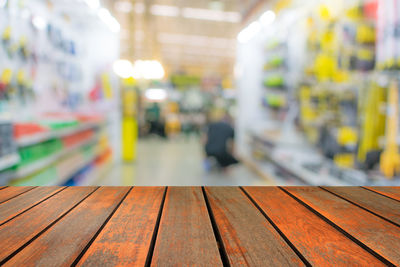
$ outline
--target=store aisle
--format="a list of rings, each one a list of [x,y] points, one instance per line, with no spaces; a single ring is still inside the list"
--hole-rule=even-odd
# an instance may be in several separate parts
[[[165,185],[172,186],[209,185],[207,186],[232,185],[272,185],[267,181],[262,179],[242,165],[235,166],[226,173],[214,171],[208,173],[204,171],[203,166],[202,148],[200,142],[194,138],[187,140],[186,139],[164,140],[157,138],[152,138],[139,141],[137,153],[138,157],[136,163],[122,163],[115,166],[108,172],[107,172],[97,181],[93,184],[100,185],[110,185],[114,186],[123,185],[152,186],[160,186]]]

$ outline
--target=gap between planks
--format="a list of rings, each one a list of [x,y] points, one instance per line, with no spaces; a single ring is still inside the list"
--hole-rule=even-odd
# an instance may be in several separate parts
[[[387,259],[369,247],[352,235],[350,234],[332,221],[304,202],[288,191],[284,188],[280,186],[278,187],[294,199],[300,203],[323,220],[329,224],[337,230],[343,234],[352,241],[354,242],[361,247],[381,261],[388,266],[397,266],[391,262]]]
[[[4,264],[16,255],[26,247],[30,244],[47,231],[68,214],[80,204],[84,201],[100,188],[101,187],[97,187],[91,192],[83,198],[68,210],[58,218],[38,233],[28,241],[8,256],[2,261],[0,262],[0,266]]]

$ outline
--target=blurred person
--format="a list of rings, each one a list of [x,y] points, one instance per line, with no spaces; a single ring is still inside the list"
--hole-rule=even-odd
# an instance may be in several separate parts
[[[162,137],[166,137],[166,135],[164,127],[165,124],[162,119],[161,114],[161,109],[158,103],[153,103],[153,104],[147,107],[145,111],[145,118],[149,128],[148,133],[149,134],[154,134],[158,135]]]
[[[214,158],[222,170],[226,170],[230,166],[239,163],[233,154],[234,148],[233,149],[234,130],[230,122],[229,118],[225,112],[221,110],[214,110],[210,114],[206,132],[203,142],[205,146],[205,153],[208,158]]]

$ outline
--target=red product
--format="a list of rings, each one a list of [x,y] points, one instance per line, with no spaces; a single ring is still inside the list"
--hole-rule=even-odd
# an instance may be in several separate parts
[[[94,132],[92,129],[88,129],[90,130],[87,130],[62,138],[62,141],[65,148],[71,147],[75,145],[85,141],[88,140],[94,136]]]
[[[14,126],[14,136],[16,139],[29,135],[33,135],[44,132],[48,131],[48,129],[47,128],[37,124],[33,123],[15,123]]]

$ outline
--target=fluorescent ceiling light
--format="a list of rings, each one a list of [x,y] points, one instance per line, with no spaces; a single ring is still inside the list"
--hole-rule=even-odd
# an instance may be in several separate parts
[[[160,5],[152,5],[150,9],[150,13],[153,15],[162,16],[166,16],[175,17],[179,16],[180,10],[179,8],[174,6]]]
[[[127,60],[122,60],[122,59],[114,62],[113,67],[114,72],[120,77],[123,78],[127,78],[132,77],[133,73],[133,67],[131,62]]]
[[[218,21],[222,21],[235,23],[240,22],[241,18],[241,17],[240,13],[236,12],[227,12],[223,11],[206,9],[194,8],[183,8],[182,11],[182,16],[186,18],[197,19],[205,20]]]
[[[119,1],[114,4],[115,10],[116,10],[120,12],[127,13],[131,12],[133,9],[133,4],[131,2],[125,1]]]
[[[264,26],[268,26],[273,23],[276,17],[275,13],[273,11],[269,10],[268,10],[261,16],[259,20],[262,25]]]
[[[119,32],[120,30],[120,25],[118,21],[114,18],[106,8],[102,8],[98,10],[98,15],[103,22],[107,25],[112,32]]]
[[[151,89],[147,89],[145,93],[145,96],[148,100],[158,102],[158,101],[162,101],[166,99],[168,95],[165,89],[157,88],[149,88]]]
[[[32,19],[32,23],[36,29],[42,30],[46,28],[47,27],[47,23],[46,19],[40,16],[34,16]]]
[[[159,62],[155,60],[136,60],[133,66],[133,78],[137,79],[158,80],[163,78],[165,74],[164,68],[163,67],[160,62]]]
[[[85,0],[85,3],[92,9],[98,9],[100,6],[100,1],[98,0]]]
[[[158,36],[158,40],[160,43],[171,44],[180,44],[192,46],[212,47],[228,49],[227,48],[235,47],[235,39],[221,38],[211,37],[200,35],[187,35],[183,34],[165,33],[159,33]]]
[[[239,33],[237,38],[240,43],[245,43],[247,42],[255,36],[261,29],[261,25],[258,21],[254,21],[256,22],[253,22],[244,29]]]

